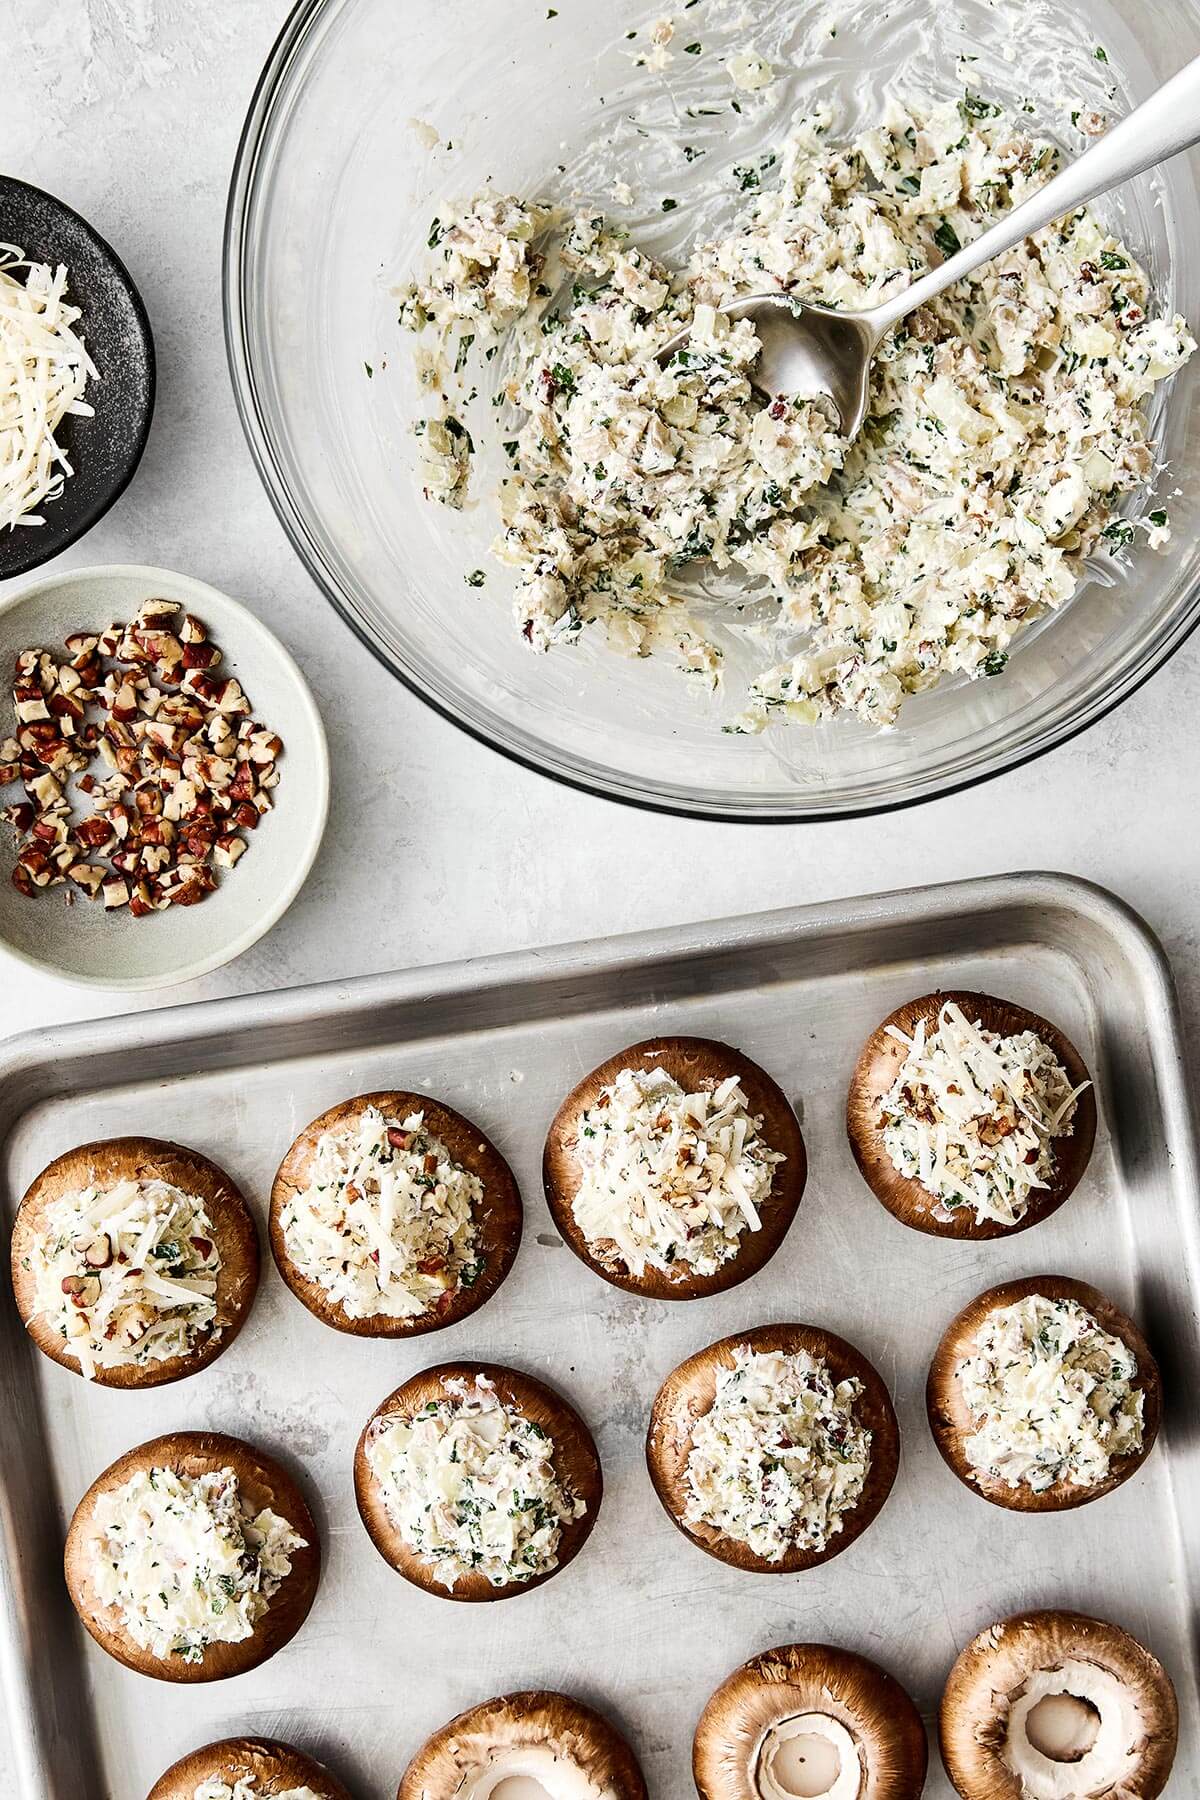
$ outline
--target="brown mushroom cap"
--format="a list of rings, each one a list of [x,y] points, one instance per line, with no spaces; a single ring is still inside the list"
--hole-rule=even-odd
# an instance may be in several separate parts
[[[273,1256],[282,1278],[308,1310],[325,1323],[349,1334],[377,1338],[411,1338],[452,1325],[474,1313],[495,1293],[512,1268],[521,1241],[523,1216],[520,1195],[514,1176],[503,1156],[475,1124],[447,1105],[424,1095],[403,1091],[382,1091],[364,1094],[335,1105],[316,1117],[293,1142],[274,1177],[269,1214],[269,1233]],[[439,1307],[407,1319],[382,1315],[353,1319],[320,1283],[304,1276],[290,1258],[281,1221],[283,1205],[306,1186],[320,1135],[351,1127],[372,1105],[389,1118],[402,1119],[415,1111],[423,1113],[425,1129],[444,1144],[452,1160],[482,1181],[483,1197],[475,1215],[478,1254],[484,1259],[484,1268],[472,1286],[448,1290],[448,1297]]]
[[[899,1464],[899,1428],[888,1390],[873,1366],[849,1342],[819,1327],[808,1325],[773,1325],[731,1335],[686,1358],[664,1381],[653,1402],[646,1444],[648,1470],[660,1502],[680,1531],[702,1550],[730,1566],[762,1573],[795,1573],[829,1561],[851,1545],[874,1520],[891,1491]],[[857,1377],[863,1390],[853,1406],[857,1420],[872,1433],[870,1464],[860,1499],[822,1551],[793,1547],[778,1561],[770,1561],[710,1525],[685,1520],[688,1497],[687,1467],[695,1424],[714,1404],[719,1371],[732,1367],[738,1347],[754,1352],[806,1352],[824,1361],[835,1383]]]
[[[467,1709],[430,1736],[409,1764],[400,1783],[397,1800],[452,1800],[464,1783],[485,1770],[495,1751],[542,1745],[575,1767],[608,1800],[646,1800],[647,1788],[636,1757],[624,1738],[603,1716],[576,1699],[557,1692],[537,1690],[502,1696]]]
[[[997,1506],[1021,1512],[1061,1511],[1079,1507],[1112,1491],[1135,1473],[1152,1450],[1160,1426],[1162,1397],[1160,1374],[1151,1350],[1134,1322],[1093,1286],[1064,1276],[1044,1275],[1000,1284],[979,1295],[957,1314],[944,1333],[929,1369],[926,1391],[927,1410],[935,1442],[946,1463],[964,1484]],[[1139,1451],[1112,1459],[1108,1476],[1094,1486],[1082,1487],[1063,1479],[1039,1493],[1023,1482],[1014,1488],[986,1471],[976,1470],[965,1457],[965,1440],[975,1432],[979,1423],[966,1404],[956,1370],[972,1352],[978,1330],[990,1314],[1034,1294],[1053,1300],[1074,1300],[1084,1307],[1105,1331],[1122,1341],[1136,1359],[1137,1373],[1132,1385],[1143,1394],[1143,1444]]]
[[[1017,1615],[984,1629],[961,1653],[952,1667],[941,1701],[939,1727],[942,1758],[948,1774],[962,1800],[1029,1800],[1023,1782],[1001,1759],[1010,1702],[1039,1670],[1060,1668],[1067,1659],[1096,1664],[1128,1688],[1145,1727],[1146,1739],[1137,1772],[1121,1786],[1122,1800],[1154,1800],[1166,1784],[1174,1760],[1178,1730],[1177,1704],[1171,1679],[1154,1656],[1120,1627],[1072,1612],[1044,1610]]]
[[[603,1491],[601,1464],[588,1426],[567,1400],[536,1378],[504,1366],[480,1362],[447,1362],[417,1373],[390,1395],[374,1412],[361,1433],[355,1453],[354,1476],[357,1505],[365,1527],[383,1558],[407,1580],[441,1598],[474,1603],[501,1599],[533,1589],[560,1572],[580,1551],[595,1523]],[[437,1566],[406,1544],[392,1520],[367,1454],[370,1433],[379,1420],[398,1414],[411,1419],[429,1403],[451,1400],[446,1384],[452,1380],[472,1385],[478,1375],[493,1383],[499,1400],[540,1427],[554,1445],[553,1461],[560,1484],[584,1501],[586,1509],[582,1516],[563,1525],[554,1568],[526,1579],[493,1586],[481,1571],[467,1571],[449,1588],[438,1577]]]
[[[96,1479],[76,1507],[66,1539],[64,1570],[69,1593],[85,1629],[102,1648],[127,1667],[162,1680],[184,1683],[205,1682],[243,1673],[263,1663],[295,1635],[311,1608],[320,1576],[320,1548],[314,1519],[296,1483],[273,1459],[240,1440],[217,1432],[169,1433],[128,1451]],[[98,1501],[143,1471],[168,1467],[181,1476],[194,1477],[227,1467],[232,1469],[247,1500],[257,1511],[269,1507],[301,1535],[306,1544],[290,1554],[291,1568],[250,1637],[242,1641],[210,1643],[200,1663],[188,1663],[180,1656],[158,1657],[135,1642],[124,1626],[119,1608],[102,1603],[92,1582],[92,1565],[99,1537],[95,1514]]]
[[[253,1218],[240,1190],[217,1165],[198,1152],[168,1142],[144,1137],[124,1137],[85,1144],[56,1158],[32,1182],[20,1203],[13,1229],[11,1249],[14,1296],[26,1329],[40,1350],[63,1367],[80,1374],[79,1359],[46,1316],[36,1310],[36,1282],[31,1253],[44,1231],[45,1214],[54,1203],[91,1185],[108,1189],[123,1180],[165,1182],[203,1201],[221,1263],[217,1279],[217,1319],[184,1355],[149,1363],[97,1369],[93,1378],[99,1386],[142,1389],[174,1381],[203,1369],[234,1341],[253,1303],[259,1278],[259,1245]]]
[[[849,1650],[820,1643],[785,1645],[759,1654],[738,1668],[718,1687],[705,1706],[696,1729],[693,1750],[693,1775],[701,1800],[759,1800],[758,1763],[765,1738],[772,1727],[798,1714],[822,1713],[842,1724],[858,1745],[864,1780],[858,1800],[917,1800],[924,1785],[928,1754],[924,1727],[916,1707],[902,1686],[874,1662]]]
[[[664,1037],[642,1041],[610,1057],[575,1086],[561,1104],[549,1129],[542,1158],[546,1201],[560,1235],[580,1259],[613,1286],[651,1298],[685,1300],[723,1292],[754,1276],[778,1250],[798,1209],[806,1181],[806,1151],[797,1118],[784,1093],[765,1071],[741,1052],[717,1041],[690,1037]],[[733,1075],[738,1078],[752,1115],[763,1118],[762,1136],[767,1145],[787,1158],[775,1168],[770,1198],[762,1208],[760,1230],[742,1232],[735,1252],[711,1275],[702,1275],[683,1264],[671,1273],[647,1266],[641,1275],[632,1274],[613,1245],[607,1252],[588,1240],[576,1221],[573,1203],[583,1175],[575,1154],[580,1117],[623,1070],[662,1068],[687,1091],[714,1088]]]
[[[1027,1209],[1018,1223],[1008,1226],[994,1220],[977,1221],[971,1208],[945,1209],[919,1181],[900,1175],[887,1152],[879,1122],[879,1105],[894,1083],[908,1053],[887,1031],[892,1025],[910,1037],[920,1019],[932,1028],[946,1003],[955,1003],[970,1020],[1003,1037],[1033,1031],[1053,1052],[1074,1087],[1090,1079],[1080,1054],[1057,1027],[1026,1009],[981,993],[950,990],[922,996],[895,1010],[871,1034],[861,1052],[848,1089],[846,1120],[849,1143],[860,1171],[877,1198],[902,1223],[929,1234],[960,1239],[983,1240],[1015,1235],[1047,1218],[1067,1200],[1084,1173],[1093,1149],[1097,1116],[1094,1088],[1088,1087],[1077,1099],[1070,1133],[1054,1139],[1054,1166],[1048,1187],[1032,1191]]]
[[[240,1780],[253,1780],[255,1800],[268,1800],[291,1789],[307,1786],[322,1800],[352,1800],[348,1790],[328,1769],[300,1750],[278,1740],[241,1737],[220,1740],[193,1751],[173,1764],[157,1781],[146,1800],[194,1800],[197,1787],[206,1781],[221,1780],[231,1787]]]

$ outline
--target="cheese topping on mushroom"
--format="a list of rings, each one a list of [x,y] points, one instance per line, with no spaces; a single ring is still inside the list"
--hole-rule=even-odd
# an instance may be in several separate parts
[[[1006,1038],[970,1022],[954,1002],[944,1005],[932,1033],[922,1018],[910,1038],[890,1024],[887,1032],[909,1052],[891,1089],[879,1104],[883,1143],[898,1174],[920,1183],[947,1211],[968,1207],[980,1223],[991,1219],[1009,1227],[1022,1220],[1034,1191],[1048,1186],[1054,1173],[1054,1139],[1071,1133],[1076,1100],[1090,1083],[1074,1088],[1050,1047],[1030,1030]]]
[[[240,1778],[233,1786],[218,1778],[205,1781],[196,1788],[192,1800],[261,1800],[256,1776]],[[270,1800],[322,1800],[320,1796],[306,1784],[302,1787],[271,1791]]]
[[[457,1290],[474,1285],[485,1267],[477,1252],[475,1213],[483,1197],[483,1181],[454,1161],[444,1143],[426,1129],[421,1111],[395,1121],[370,1105],[348,1129],[322,1132],[313,1153],[308,1186],[287,1199],[280,1216],[288,1256],[303,1277],[318,1284],[352,1318],[414,1318],[436,1308]]]
[[[825,1363],[806,1352],[753,1352],[736,1348],[733,1366],[720,1370],[713,1405],[695,1424],[686,1467],[688,1522],[705,1524],[744,1544],[765,1560],[778,1561],[790,1550],[822,1551],[860,1499],[870,1467],[872,1434],[854,1418],[854,1404],[863,1389],[856,1377],[835,1384]]]
[[[1015,1487],[1023,1483],[1038,1493],[1062,1481],[1084,1488],[1107,1478],[1111,1460],[1140,1450],[1143,1439],[1143,1394],[1132,1385],[1137,1376],[1137,1360],[1122,1340],[1104,1331],[1090,1312],[1074,1299],[1052,1299],[1036,1293],[989,1313],[975,1334],[972,1353],[956,1367],[965,1403],[979,1426],[963,1443],[969,1464]]]
[[[583,1174],[572,1204],[575,1220],[591,1246],[612,1243],[631,1274],[642,1275],[648,1265],[664,1272],[684,1265],[701,1275],[710,1275],[737,1252],[741,1233],[761,1229],[760,1210],[770,1199],[775,1167],[787,1159],[761,1139],[762,1117],[753,1115],[736,1076],[688,1094],[662,1067],[648,1071],[622,1070],[581,1115],[575,1153]]]
[[[446,1381],[447,1400],[429,1402],[416,1416],[387,1415],[373,1424],[365,1450],[390,1518],[407,1547],[436,1569],[438,1579],[448,1588],[468,1572],[479,1571],[496,1588],[554,1570],[563,1527],[586,1513],[586,1503],[562,1484],[556,1469],[553,1442],[538,1423],[500,1399],[492,1382],[479,1374],[471,1385],[456,1379]]]
[[[109,1187],[92,1186],[61,1198],[46,1209],[42,1235],[31,1253],[36,1284],[34,1308],[57,1328],[86,1378],[93,1378],[97,1370],[159,1362],[187,1354],[201,1335],[213,1332],[221,1260],[203,1201],[162,1180],[122,1180]]]
[[[158,1467],[137,1472],[125,1485],[99,1496],[93,1513],[98,1531],[90,1576],[100,1603],[118,1610],[123,1627],[136,1644],[161,1659],[177,1654],[187,1663],[201,1663],[210,1643],[237,1643],[250,1637],[291,1568],[291,1553],[306,1544],[285,1520],[267,1507],[256,1512],[243,1495],[237,1475],[229,1466],[194,1477]]]
[[[888,104],[879,125],[846,144],[829,143],[827,112],[800,118],[781,150],[732,168],[749,210],[725,238],[696,246],[685,270],[671,270],[638,249],[599,213],[585,212],[544,242],[547,265],[517,326],[504,392],[516,411],[500,421],[512,469],[501,488],[498,557],[517,571],[516,622],[536,650],[570,643],[587,629],[628,654],[661,653],[711,684],[720,670],[722,648],[679,590],[678,572],[701,559],[756,579],[778,608],[762,629],[779,636],[735,729],[854,713],[868,724],[891,725],[907,698],[951,675],[995,676],[1024,625],[1072,597],[1092,551],[1124,549],[1141,529],[1158,546],[1169,526],[1161,509],[1135,524],[1116,509],[1155,475],[1145,402],[1196,348],[1180,316],[1153,316],[1149,280],[1127,248],[1081,207],[905,320],[875,357],[867,425],[848,447],[821,406],[789,394],[762,405],[746,375],[760,347],[751,323],[732,324],[712,309],[739,296],[775,289],[850,310],[870,307],[974,238],[1053,175],[1060,155],[970,90],[957,103]],[[462,504],[474,445],[460,417],[473,358],[516,313],[520,297],[509,281],[498,312],[490,294],[500,272],[532,273],[529,245],[554,222],[550,206],[486,196],[435,221],[428,240],[444,265],[404,298],[403,322],[431,333],[418,348],[419,382],[437,403],[417,427],[427,440],[423,478],[430,496]],[[685,326],[692,339],[661,368],[659,349]]]

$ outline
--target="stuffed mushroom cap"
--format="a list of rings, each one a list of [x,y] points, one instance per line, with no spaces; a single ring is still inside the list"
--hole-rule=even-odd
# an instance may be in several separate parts
[[[243,1737],[221,1740],[192,1751],[172,1765],[155,1784],[146,1800],[194,1800],[198,1787],[207,1782],[222,1781],[232,1788],[238,1780],[253,1782],[253,1800],[272,1800],[293,1790],[309,1789],[321,1800],[352,1800],[348,1790],[330,1771],[306,1753],[278,1740]]]
[[[873,1366],[854,1346],[833,1333],[812,1325],[771,1325],[726,1337],[687,1358],[665,1379],[653,1402],[646,1443],[647,1466],[658,1498],[674,1524],[695,1546],[728,1565],[759,1573],[796,1573],[828,1561],[850,1546],[875,1519],[889,1495],[899,1466],[899,1427],[888,1390]],[[776,1561],[759,1554],[746,1543],[705,1522],[687,1518],[690,1490],[688,1467],[695,1427],[714,1407],[720,1374],[734,1367],[737,1353],[806,1353],[825,1365],[832,1382],[859,1381],[862,1390],[852,1404],[853,1416],[871,1435],[869,1467],[860,1495],[821,1550],[793,1545]]]
[[[552,1388],[524,1372],[489,1363],[456,1362],[437,1365],[410,1378],[375,1410],[359,1437],[354,1463],[355,1494],[361,1518],[379,1554],[404,1578],[437,1597],[468,1602],[484,1602],[511,1597],[541,1585],[565,1568],[582,1549],[594,1525],[603,1494],[603,1479],[599,1457],[589,1428],[573,1406]],[[449,1584],[439,1578],[439,1565],[408,1540],[391,1515],[383,1487],[371,1462],[372,1437],[392,1419],[412,1420],[429,1408],[451,1401],[464,1389],[471,1390],[478,1378],[491,1385],[500,1404],[530,1422],[541,1439],[551,1442],[554,1474],[563,1491],[577,1497],[584,1507],[579,1516],[562,1524],[552,1566],[527,1578],[496,1585],[479,1569],[467,1569]]]
[[[546,1200],[558,1231],[577,1256],[606,1281],[623,1290],[662,1300],[686,1300],[723,1292],[754,1276],[778,1250],[798,1210],[805,1185],[807,1166],[804,1142],[793,1108],[773,1078],[742,1052],[720,1042],[701,1038],[664,1036],[639,1042],[611,1056],[577,1083],[561,1104],[549,1129],[542,1160]],[[579,1224],[574,1205],[585,1175],[577,1152],[584,1116],[625,1070],[645,1073],[661,1068],[687,1093],[714,1089],[735,1076],[746,1099],[749,1116],[762,1119],[761,1138],[766,1147],[784,1158],[774,1168],[768,1198],[761,1207],[759,1229],[741,1229],[734,1249],[713,1272],[703,1273],[681,1259],[664,1269],[647,1262],[639,1273],[631,1269],[612,1240],[590,1238]]]
[[[518,1185],[504,1157],[478,1126],[451,1107],[428,1096],[398,1089],[363,1094],[331,1107],[310,1122],[291,1145],[273,1180],[268,1227],[272,1253],[284,1282],[314,1316],[343,1333],[369,1337],[414,1337],[452,1325],[473,1314],[494,1294],[512,1269],[522,1237],[523,1211]],[[473,1214],[479,1270],[472,1282],[450,1289],[438,1304],[408,1318],[378,1312],[363,1317],[352,1313],[318,1280],[307,1276],[290,1254],[282,1216],[290,1200],[307,1188],[321,1136],[351,1130],[373,1106],[387,1118],[403,1119],[417,1113],[423,1114],[423,1129],[444,1145],[452,1161],[480,1182],[483,1194]]]
[[[732,1673],[716,1690],[701,1713],[693,1745],[693,1774],[701,1800],[788,1800],[798,1790],[788,1777],[798,1769],[809,1777],[802,1791],[827,1795],[829,1800],[916,1800],[923,1788],[927,1764],[926,1734],[918,1711],[903,1687],[875,1663],[849,1650],[824,1644],[784,1645],[755,1656]]]
[[[1073,1509],[1107,1495],[1135,1474],[1152,1450],[1161,1425],[1162,1383],[1155,1358],[1137,1325],[1099,1290],[1084,1282],[1057,1275],[1042,1275],[997,1285],[980,1294],[957,1314],[945,1331],[930,1366],[926,1390],[927,1411],[934,1439],[946,1464],[963,1483],[994,1505],[1015,1511],[1046,1512]],[[1084,1486],[1062,1477],[1039,1492],[1023,1481],[1013,1486],[989,1470],[974,1467],[967,1455],[965,1446],[980,1424],[965,1400],[957,1370],[972,1353],[979,1330],[990,1315],[1035,1294],[1051,1300],[1074,1301],[1092,1315],[1099,1327],[1124,1345],[1136,1362],[1136,1374],[1131,1384],[1143,1399],[1141,1446],[1134,1452],[1113,1457],[1106,1477]]]
[[[69,1594],[84,1627],[98,1645],[126,1667],[158,1679],[181,1683],[205,1682],[243,1673],[262,1664],[297,1633],[311,1609],[320,1575],[320,1549],[316,1524],[297,1483],[273,1458],[224,1433],[169,1433],[129,1451],[101,1474],[82,1497],[71,1520],[64,1553],[64,1570]],[[97,1506],[136,1477],[163,1468],[183,1478],[195,1478],[227,1468],[233,1471],[240,1493],[256,1514],[268,1508],[305,1541],[289,1553],[290,1567],[250,1635],[238,1641],[211,1641],[198,1662],[176,1654],[160,1657],[134,1639],[117,1604],[106,1604],[96,1589],[94,1570],[97,1551],[103,1536],[97,1517]]]
[[[868,1038],[860,1054],[849,1086],[846,1114],[847,1135],[856,1163],[873,1194],[902,1223],[927,1234],[969,1240],[985,1240],[1010,1236],[1036,1225],[1063,1205],[1078,1184],[1091,1158],[1098,1114],[1092,1085],[1077,1096],[1069,1130],[1053,1137],[1053,1166],[1047,1186],[1032,1189],[1024,1213],[1014,1224],[977,1216],[968,1206],[948,1208],[918,1180],[900,1173],[885,1146],[879,1107],[896,1082],[908,1052],[888,1030],[893,1027],[910,1039],[919,1022],[934,1029],[945,1005],[954,1003],[970,1021],[1003,1038],[1031,1032],[1046,1045],[1075,1088],[1090,1080],[1080,1052],[1055,1025],[1024,1008],[979,992],[948,990],[922,996],[894,1010]]]
[[[257,1290],[260,1264],[258,1238],[252,1214],[240,1190],[221,1168],[201,1153],[164,1140],[131,1136],[87,1143],[54,1159],[31,1183],[20,1204],[13,1227],[11,1251],[14,1298],[29,1335],[45,1355],[72,1372],[81,1373],[80,1355],[38,1303],[35,1251],[47,1238],[50,1209],[87,1189],[110,1190],[124,1182],[161,1182],[202,1203],[220,1265],[216,1277],[215,1320],[197,1333],[185,1354],[97,1367],[91,1377],[100,1386],[141,1389],[178,1380],[207,1366],[232,1343],[246,1320]],[[112,1242],[104,1238],[106,1265],[111,1266]]]
[[[962,1800],[1144,1800],[1155,1800],[1169,1780],[1177,1746],[1178,1710],[1171,1678],[1153,1655],[1119,1626],[1068,1611],[1039,1611],[1014,1616],[985,1629],[961,1652],[949,1675],[940,1707],[939,1733],[945,1769]]]
[[[413,1758],[402,1779],[396,1800],[485,1800],[501,1783],[520,1776],[541,1788],[549,1800],[647,1800],[646,1784],[634,1753],[619,1732],[597,1712],[576,1699],[560,1693],[541,1690],[502,1695],[463,1712],[431,1736]]]

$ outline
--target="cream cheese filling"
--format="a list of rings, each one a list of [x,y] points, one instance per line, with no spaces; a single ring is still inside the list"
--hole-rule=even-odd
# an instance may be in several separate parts
[[[736,1254],[742,1233],[761,1229],[761,1210],[770,1200],[775,1168],[787,1159],[761,1138],[763,1119],[752,1114],[737,1077],[688,1093],[662,1068],[641,1071],[622,1069],[580,1117],[575,1153],[582,1175],[572,1202],[573,1215],[590,1246],[613,1245],[628,1271],[640,1277],[648,1266],[666,1272],[683,1267],[707,1276]]]
[[[415,1318],[439,1307],[461,1288],[473,1286],[485,1266],[477,1251],[477,1212],[483,1197],[483,1181],[453,1160],[444,1143],[426,1128],[422,1111],[396,1120],[369,1105],[349,1128],[321,1133],[315,1146],[306,1187],[287,1198],[280,1216],[288,1256],[301,1275],[318,1284],[350,1318]]]
[[[500,1400],[491,1381],[479,1374],[472,1383],[446,1381],[447,1400],[431,1402],[412,1418],[393,1413],[377,1421],[368,1435],[366,1454],[389,1517],[406,1545],[436,1570],[438,1581],[450,1588],[468,1572],[481,1572],[494,1587],[527,1580],[556,1568],[563,1527],[586,1513],[586,1503],[563,1485],[556,1468],[554,1443],[536,1422]]]
[[[204,1333],[214,1334],[221,1259],[203,1200],[161,1180],[121,1180],[108,1187],[91,1186],[60,1198],[46,1209],[41,1234],[29,1256],[35,1280],[34,1308],[57,1330],[87,1379],[99,1370],[154,1363],[185,1355]]]
[[[1039,1493],[1063,1480],[1077,1487],[1094,1486],[1107,1478],[1114,1458],[1135,1453],[1143,1445],[1143,1393],[1133,1385],[1137,1375],[1137,1360],[1121,1340],[1104,1331],[1081,1303],[1034,1294],[988,1314],[975,1334],[969,1355],[956,1366],[955,1375],[976,1427],[963,1441],[967,1462],[1014,1488],[1023,1484]]]
[[[1035,1192],[1050,1185],[1055,1166],[1054,1140],[1071,1134],[1076,1102],[1089,1083],[1074,1087],[1049,1046],[1031,1030],[1005,1037],[969,1020],[956,1003],[946,1002],[931,1030],[925,1019],[918,1020],[911,1037],[890,1024],[887,1033],[907,1051],[893,1085],[878,1105],[882,1142],[897,1173],[922,1185],[948,1214],[964,1207],[980,1222],[1020,1223]]]
[[[1123,1784],[1135,1777],[1146,1736],[1141,1717],[1127,1687],[1099,1665],[1070,1658],[1056,1668],[1036,1671],[1010,1702],[1002,1751],[1003,1763],[1018,1777],[1029,1800],[1085,1800],[1122,1791]],[[1091,1747],[1075,1760],[1061,1760],[1046,1755],[1029,1740],[1029,1717],[1044,1699],[1062,1694],[1088,1702],[1100,1719]]]
[[[686,1522],[706,1524],[743,1543],[764,1559],[777,1562],[792,1548],[823,1551],[860,1500],[871,1464],[871,1432],[857,1421],[854,1409],[863,1385],[855,1378],[835,1383],[825,1363],[805,1352],[752,1352],[739,1345],[732,1366],[719,1371],[713,1406],[694,1424],[686,1468]]]
[[[291,1553],[306,1544],[286,1520],[267,1508],[256,1511],[245,1498],[233,1469],[224,1468],[193,1477],[157,1467],[140,1471],[120,1487],[101,1495],[95,1505],[91,1579],[101,1605],[115,1608],[131,1640],[160,1659],[178,1655],[187,1663],[201,1663],[209,1643],[238,1643],[250,1637],[291,1568]]]
[[[516,573],[515,623],[535,650],[560,649],[588,632],[626,655],[660,655],[709,686],[719,680],[724,646],[680,587],[689,563],[742,572],[766,603],[764,664],[732,729],[853,714],[870,725],[892,725],[909,697],[951,676],[997,676],[1025,625],[1071,599],[1091,554],[1169,537],[1166,512],[1119,518],[1122,502],[1155,479],[1146,400],[1196,348],[1182,317],[1156,311],[1147,276],[1128,249],[1081,207],[907,318],[875,357],[866,427],[847,445],[822,407],[797,394],[760,402],[747,377],[760,345],[748,320],[734,326],[715,309],[734,298],[773,289],[846,309],[868,309],[972,239],[1052,177],[1060,152],[969,88],[958,100],[890,100],[876,126],[839,143],[827,111],[799,116],[779,149],[730,171],[747,203],[725,236],[695,246],[685,268],[668,268],[629,242],[626,231],[592,209],[564,222],[548,203],[485,195],[443,211],[429,231],[430,267],[403,295],[401,319],[419,332],[421,478],[431,499],[462,505],[475,448],[462,416],[500,331],[509,331],[498,433],[512,467],[500,486],[497,559]],[[750,54],[730,61],[731,78],[750,88],[770,81],[770,65]],[[682,327],[691,340],[662,367],[659,349]]]

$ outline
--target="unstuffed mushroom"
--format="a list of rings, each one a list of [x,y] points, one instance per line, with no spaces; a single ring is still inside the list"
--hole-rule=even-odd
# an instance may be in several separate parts
[[[701,1800],[917,1800],[924,1785],[927,1762],[926,1732],[916,1707],[901,1685],[877,1665],[855,1652],[824,1644],[784,1645],[755,1656],[729,1676],[710,1698],[698,1722],[693,1747],[693,1774]]]
[[[939,1728],[944,1767],[962,1800],[1118,1800],[1155,1800],[1168,1781],[1176,1751],[1179,1715],[1172,1681],[1157,1659],[1121,1627],[1069,1611],[1040,1611],[1014,1616],[984,1630],[963,1650],[951,1670],[941,1702]]]

